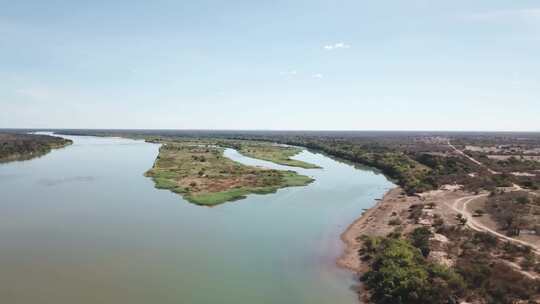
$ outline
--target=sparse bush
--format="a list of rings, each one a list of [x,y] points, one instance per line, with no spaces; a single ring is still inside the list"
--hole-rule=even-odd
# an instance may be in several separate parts
[[[390,225],[394,226],[401,225],[402,223],[401,219],[399,218],[395,218],[391,219],[388,223]]]
[[[434,216],[434,220],[433,225],[434,227],[439,228],[444,225],[444,220],[441,216],[440,214],[435,214]]]
[[[528,197],[526,196],[520,196],[516,198],[516,202],[519,204],[524,205],[529,203],[530,202]]]
[[[536,257],[534,253],[530,253],[526,255],[525,256],[523,260],[520,264],[520,265],[524,270],[528,270],[534,267],[536,263]]]
[[[410,215],[409,213],[409,218],[414,220],[415,222],[419,222],[418,221],[423,214],[424,205],[422,204],[413,204],[409,209]]]
[[[472,240],[474,244],[480,244],[486,247],[491,248],[492,248],[498,245],[498,239],[494,236],[488,233],[482,232],[476,232],[475,234],[474,232],[473,240]]]
[[[480,217],[484,215],[485,213],[485,211],[481,209],[477,209],[474,211],[474,215],[472,216]]]

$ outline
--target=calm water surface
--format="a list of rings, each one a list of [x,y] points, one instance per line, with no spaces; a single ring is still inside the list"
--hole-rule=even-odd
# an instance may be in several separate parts
[[[0,296],[3,303],[180,303],[191,304],[228,303],[232,304],[289,303],[327,304],[356,303],[356,296],[350,288],[354,283],[351,273],[335,267],[335,260],[343,248],[339,238],[340,233],[365,209],[393,185],[382,176],[369,171],[360,170],[318,154],[303,152],[295,158],[321,165],[323,170],[294,169],[317,180],[307,187],[281,189],[275,194],[250,196],[244,200],[228,203],[212,208],[196,206],[165,190],[154,189],[152,181],[142,174],[152,166],[160,146],[127,139],[65,136],[74,140],[74,145],[53,152],[39,159],[0,165]],[[243,157],[233,150],[227,150],[225,155],[243,163],[291,169],[270,163]]]

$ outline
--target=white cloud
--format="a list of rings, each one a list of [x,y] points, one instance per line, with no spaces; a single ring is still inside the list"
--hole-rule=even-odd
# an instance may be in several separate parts
[[[343,42],[337,42],[339,43],[329,44],[322,47],[326,50],[344,49],[347,49],[351,47],[350,45]]]
[[[312,75],[313,78],[321,79],[325,76],[322,75],[324,74],[318,73]]]
[[[295,70],[289,70],[291,71],[280,72],[280,75],[287,76],[294,76],[298,74],[299,73]]]

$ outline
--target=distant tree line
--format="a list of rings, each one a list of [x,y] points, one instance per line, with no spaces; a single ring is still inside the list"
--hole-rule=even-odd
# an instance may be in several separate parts
[[[4,161],[26,159],[43,155],[51,151],[51,149],[62,147],[72,143],[72,141],[64,138],[54,136],[29,134],[0,133],[0,161]]]

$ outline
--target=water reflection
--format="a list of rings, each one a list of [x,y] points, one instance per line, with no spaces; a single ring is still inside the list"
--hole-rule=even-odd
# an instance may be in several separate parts
[[[92,176],[73,176],[75,177],[56,178],[58,179],[52,178],[45,178],[39,179],[37,183],[40,185],[45,186],[55,186],[61,184],[67,183],[82,182],[92,182],[96,180],[96,177]]]

